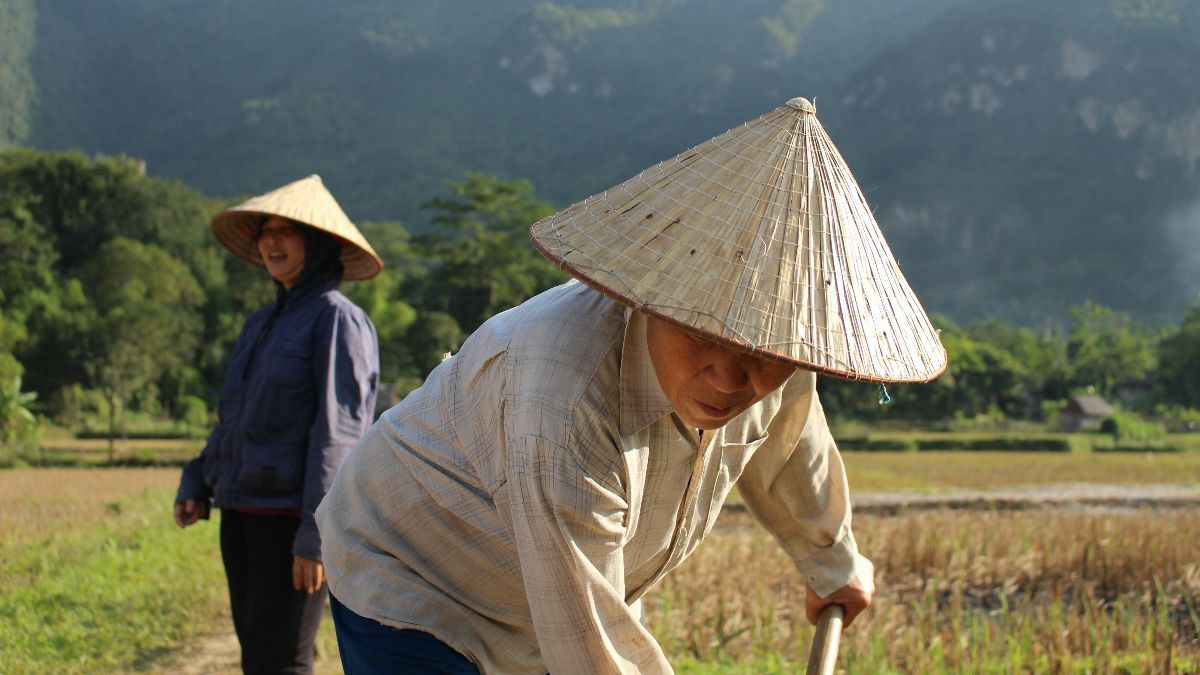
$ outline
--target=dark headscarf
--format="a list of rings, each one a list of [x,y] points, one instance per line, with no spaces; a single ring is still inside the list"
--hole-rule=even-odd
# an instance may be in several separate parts
[[[274,308],[258,335],[255,344],[255,351],[270,332],[289,298],[313,286],[322,286],[332,282],[340,283],[344,274],[344,267],[341,261],[341,245],[335,237],[325,232],[296,221],[290,221],[300,232],[304,238],[305,254],[304,267],[300,277],[290,290],[276,280],[277,293]],[[266,218],[258,223],[258,233],[260,234]],[[246,363],[248,368],[253,357]]]

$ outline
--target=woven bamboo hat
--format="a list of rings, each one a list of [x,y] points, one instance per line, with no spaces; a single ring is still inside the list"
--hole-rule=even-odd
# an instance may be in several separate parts
[[[937,333],[899,269],[852,174],[815,115],[815,108],[807,99],[795,98],[773,111],[650,168],[619,185],[584,200],[532,225],[534,247],[571,275],[627,305],[742,348],[795,363],[812,370],[841,377],[880,382],[930,381],[944,370],[947,359]]]
[[[361,233],[345,214],[318,175],[313,174],[226,210],[213,217],[211,227],[215,237],[234,254],[259,266],[263,266],[256,242],[257,227],[263,217],[278,216],[307,225],[335,236],[342,245],[341,258],[344,269],[343,279],[348,281],[369,279],[378,274],[383,266],[382,261]]]

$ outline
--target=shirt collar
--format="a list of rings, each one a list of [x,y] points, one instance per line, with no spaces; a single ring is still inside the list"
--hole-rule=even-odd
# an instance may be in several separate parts
[[[626,307],[626,323],[620,369],[620,433],[624,436],[630,435],[673,412],[673,407],[660,385],[651,361],[645,335],[646,316],[642,313]]]

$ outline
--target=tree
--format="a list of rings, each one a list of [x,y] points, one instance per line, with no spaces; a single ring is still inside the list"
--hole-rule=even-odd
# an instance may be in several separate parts
[[[36,397],[35,393],[22,391],[22,377],[17,376],[0,381],[0,447],[25,442],[37,432],[37,420],[31,409]]]
[[[436,230],[420,240],[434,262],[433,280],[425,290],[425,307],[446,312],[466,331],[470,332],[495,313],[521,303],[529,297],[566,279],[566,275],[534,251],[529,241],[528,229],[534,222],[555,212],[551,205],[534,197],[532,185],[526,181],[508,181],[469,172],[463,182],[449,185],[456,197],[433,199],[422,206],[434,213],[432,220]]]
[[[1134,323],[1129,316],[1089,301],[1070,310],[1073,321],[1067,348],[1072,370],[1071,381],[1075,387],[1094,386],[1102,396],[1110,397],[1121,384],[1143,380],[1155,365],[1154,338],[1145,327]]]
[[[417,310],[404,299],[400,289],[400,281],[386,268],[371,280],[355,283],[347,292],[348,297],[367,313],[375,327],[378,335],[380,352],[381,382],[392,383],[404,376],[420,376],[406,339],[409,329],[417,319]]]
[[[96,321],[89,340],[90,352],[88,367],[96,384],[104,390],[109,399],[109,453],[112,460],[116,408],[125,404],[137,388],[152,382],[167,368],[184,362],[191,356],[201,331],[200,315],[197,311],[204,299],[200,288],[184,264],[156,246],[118,237],[102,246],[84,268],[86,287],[96,309]]]
[[[62,388],[91,379],[84,339],[95,331],[96,308],[77,280],[85,276],[84,269],[106,243],[118,236],[156,246],[187,266],[188,277],[199,283],[207,300],[202,306],[203,346],[191,359],[214,393],[222,375],[224,362],[246,312],[264,303],[272,293],[266,274],[226,254],[209,234],[205,223],[220,204],[178,182],[144,176],[136,161],[123,157],[90,159],[77,152],[46,153],[23,149],[0,151],[0,293],[0,307],[9,321],[22,327],[26,337],[12,348],[12,354],[25,366],[27,386],[57,405]]]
[[[1200,328],[1200,300],[1187,310],[1179,327],[1169,328],[1159,343],[1159,379],[1164,397],[1172,404],[1196,408],[1200,407]]]
[[[966,332],[976,342],[990,345],[1006,352],[1017,362],[1016,370],[1022,381],[1016,393],[1020,400],[1013,404],[1027,404],[1025,413],[1037,416],[1040,412],[1039,399],[1061,399],[1067,395],[1069,388],[1070,366],[1067,355],[1067,342],[1058,332],[1047,329],[1039,334],[1027,327],[1015,326],[995,320],[986,320],[971,324]],[[1006,415],[1015,411],[1003,405]]]

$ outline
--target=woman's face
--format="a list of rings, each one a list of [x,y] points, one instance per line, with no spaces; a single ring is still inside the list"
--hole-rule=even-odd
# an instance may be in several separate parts
[[[703,430],[718,429],[782,385],[795,370],[796,366],[773,359],[753,355],[708,339],[654,317],[648,317],[646,331],[648,351],[661,387],[673,406],[676,413],[685,423]]]
[[[298,225],[282,217],[272,216],[263,225],[257,242],[258,250],[270,276],[289,290],[299,279],[304,269],[305,257],[305,247],[303,234]]]

